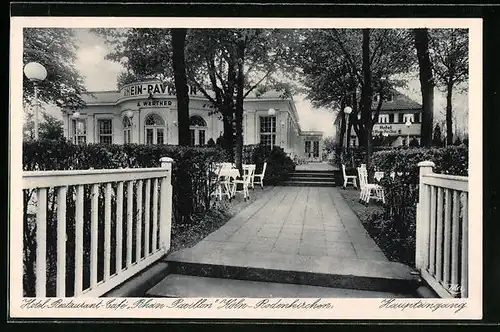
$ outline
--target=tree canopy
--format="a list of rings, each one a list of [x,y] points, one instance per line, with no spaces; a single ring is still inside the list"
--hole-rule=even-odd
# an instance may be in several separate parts
[[[55,28],[25,28],[23,31],[23,64],[25,65],[30,62],[37,62],[43,65],[47,71],[47,76],[45,80],[39,83],[39,88],[38,99],[44,102],[54,104],[59,107],[66,107],[72,109],[78,109],[85,105],[84,101],[81,98],[81,93],[85,91],[82,77],[75,67],[76,53],[77,48],[75,32],[71,29]],[[31,102],[34,94],[34,84],[23,74],[23,103]]]

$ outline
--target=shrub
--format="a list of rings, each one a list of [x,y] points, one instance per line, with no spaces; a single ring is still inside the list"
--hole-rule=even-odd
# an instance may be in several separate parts
[[[386,176],[381,180],[381,184],[384,188],[386,202],[383,214],[374,215],[372,222],[368,223],[368,231],[393,259],[409,265],[414,265],[415,253],[416,207],[418,202],[419,169],[418,163],[425,160],[432,160],[436,166],[433,170],[437,173],[468,176],[468,148],[464,146],[451,146],[446,148],[418,149],[400,149],[380,151],[374,153],[372,157],[371,171],[382,171],[388,175],[395,171],[395,177]]]
[[[287,178],[288,175],[295,170],[295,164],[292,159],[288,156],[281,147],[275,147],[270,151],[266,146],[259,144],[255,145],[248,145],[244,147],[243,160],[244,163],[256,164],[256,173],[261,173],[263,168],[264,162],[268,162],[264,181],[268,184],[275,185]]]

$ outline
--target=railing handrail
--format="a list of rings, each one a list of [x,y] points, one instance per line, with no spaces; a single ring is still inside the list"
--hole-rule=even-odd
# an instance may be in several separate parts
[[[431,185],[443,188],[457,190],[464,192],[468,192],[468,177],[463,176],[451,175],[434,173],[422,174],[422,183],[427,185]]]
[[[23,189],[40,188],[63,186],[103,183],[120,181],[145,179],[159,177],[164,177],[169,170],[162,167],[156,168],[136,168],[114,169],[80,170],[43,171],[23,171]]]

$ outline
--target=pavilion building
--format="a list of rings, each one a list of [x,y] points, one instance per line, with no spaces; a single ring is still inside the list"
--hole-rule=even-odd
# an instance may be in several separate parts
[[[78,111],[78,116],[67,110],[63,110],[64,130],[65,136],[77,144],[95,143],[114,144],[136,143],[141,144],[163,144],[178,145],[177,104],[174,88],[154,80],[127,84],[117,91],[106,91],[90,92],[82,95],[87,107]],[[271,149],[275,146],[281,147],[292,156],[298,156],[317,161],[321,158],[323,132],[301,131],[296,107],[292,98],[285,98],[275,91],[270,91],[262,94],[255,92],[248,95],[244,102],[243,137],[245,145],[262,144]],[[191,146],[205,146],[211,138],[215,143],[223,132],[223,123],[221,115],[214,111],[214,107],[204,95],[194,87],[189,87],[189,105]]]

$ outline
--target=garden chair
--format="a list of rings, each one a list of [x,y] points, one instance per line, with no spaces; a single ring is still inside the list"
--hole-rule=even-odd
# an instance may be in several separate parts
[[[263,190],[263,181],[264,179],[267,166],[267,162],[264,162],[262,172],[259,174],[254,174],[254,178],[252,181],[252,188],[254,187],[254,183],[260,184],[260,185]],[[256,178],[258,179],[255,179]]]
[[[249,197],[249,190],[248,190],[251,184],[251,180],[255,171],[254,167],[248,169],[248,172],[244,172],[242,179],[235,179],[232,183],[233,188],[232,197],[235,197],[236,192],[243,192],[245,202]],[[242,189],[238,190],[237,188],[240,183],[242,185]]]
[[[357,177],[354,175],[347,175],[346,172],[345,164],[342,164],[342,170],[344,182],[343,185],[343,189],[346,189],[347,185],[350,184],[357,188]]]
[[[254,188],[254,180],[256,165],[254,164],[245,164],[247,165],[243,165],[243,172],[250,175],[250,179],[249,188],[255,189]]]
[[[383,187],[377,184],[372,184],[368,183],[368,173],[366,169],[367,168],[359,167],[357,168],[360,184],[360,201],[365,204],[369,204],[370,198],[374,198],[383,203],[385,203],[385,199]]]
[[[232,195],[232,184],[231,177],[227,176],[228,170],[231,170],[233,168],[231,163],[221,163],[216,166],[216,171],[217,179],[215,191],[211,194],[217,197],[221,200],[223,196],[227,196],[228,199],[231,199]]]

